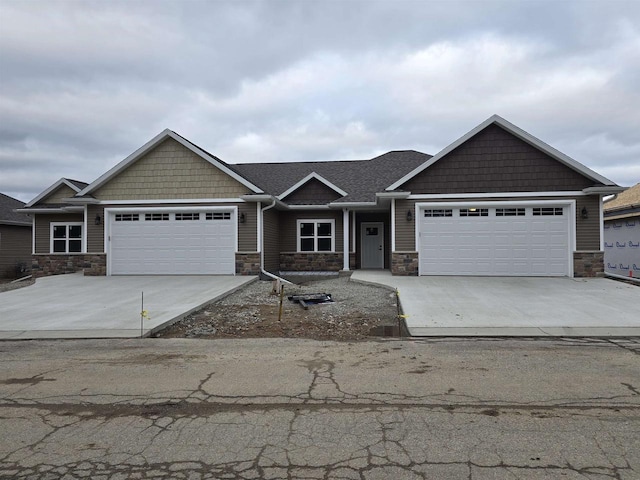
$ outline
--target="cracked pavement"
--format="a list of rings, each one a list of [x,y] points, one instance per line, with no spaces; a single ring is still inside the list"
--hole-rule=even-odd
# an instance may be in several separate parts
[[[274,339],[208,341],[172,339],[0,342],[0,478],[25,479],[376,479],[640,479],[640,339],[450,339],[388,340],[348,343]]]

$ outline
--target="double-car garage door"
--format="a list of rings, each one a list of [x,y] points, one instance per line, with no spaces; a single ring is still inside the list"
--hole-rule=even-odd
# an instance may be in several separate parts
[[[107,233],[109,270],[110,275],[141,275],[154,274],[158,275],[195,274],[235,274],[236,230],[236,209],[181,209],[177,211],[169,211],[157,209],[137,210],[114,210],[109,212]]]
[[[551,205],[547,204],[533,205],[489,203],[472,205],[424,205],[417,209],[418,218],[419,268],[420,275],[532,276],[569,276],[571,247],[570,226],[571,208],[567,205]]]

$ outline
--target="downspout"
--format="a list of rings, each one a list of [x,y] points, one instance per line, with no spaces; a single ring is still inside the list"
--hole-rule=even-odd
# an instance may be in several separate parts
[[[273,274],[269,272],[264,269],[264,212],[272,208],[276,205],[276,199],[274,198],[271,204],[261,209],[261,228],[259,233],[260,235],[260,269],[261,273],[275,280],[279,280],[282,282],[289,284],[293,284],[293,283],[283,278]]]

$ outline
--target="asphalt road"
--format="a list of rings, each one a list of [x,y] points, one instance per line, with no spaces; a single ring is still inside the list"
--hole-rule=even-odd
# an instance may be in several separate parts
[[[67,479],[181,478],[186,479],[518,479],[640,479],[640,340],[514,340],[477,338],[339,343],[304,340],[170,340],[166,339],[0,342],[0,478]]]

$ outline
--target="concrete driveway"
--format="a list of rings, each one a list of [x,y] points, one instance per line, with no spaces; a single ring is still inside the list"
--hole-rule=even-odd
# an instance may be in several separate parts
[[[149,314],[142,327],[144,336],[180,319],[203,306],[234,291],[258,278],[249,276],[136,276],[86,277],[80,273],[39,278],[34,285],[16,290],[0,293],[0,339],[73,338],[104,338],[141,336],[141,296],[144,291],[144,308]]]
[[[400,301],[410,334],[417,336],[640,336],[640,316],[638,309],[640,287],[604,278],[574,279],[566,278],[508,277],[394,277],[388,272],[356,271],[352,276],[353,280],[385,285],[397,288],[400,293]]]

